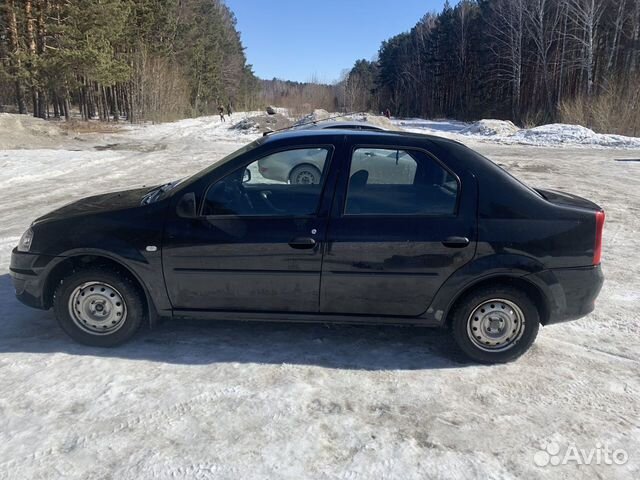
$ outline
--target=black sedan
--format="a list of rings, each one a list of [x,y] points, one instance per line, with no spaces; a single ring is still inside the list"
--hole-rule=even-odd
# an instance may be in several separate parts
[[[161,186],[95,196],[67,205],[34,221],[12,253],[11,271],[18,299],[35,308],[53,308],[61,326],[75,340],[89,345],[113,346],[130,339],[143,323],[152,325],[161,317],[214,319],[373,323],[449,328],[463,351],[478,362],[505,362],[519,357],[534,342],[539,326],[579,318],[591,312],[603,282],[600,264],[604,211],[592,202],[570,194],[529,188],[487,159],[459,143],[447,139],[414,134],[337,128],[292,131],[265,136],[187,179]],[[259,168],[280,156],[312,158],[320,176],[313,182],[296,183],[264,177]]]

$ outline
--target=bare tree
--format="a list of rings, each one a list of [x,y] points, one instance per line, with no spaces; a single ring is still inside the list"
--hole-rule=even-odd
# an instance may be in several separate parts
[[[587,81],[586,79],[587,86],[586,90],[588,98],[593,95],[594,83],[595,49],[598,38],[600,22],[605,6],[603,0],[568,0],[570,18],[572,19],[574,30],[567,33],[575,42],[579,49],[577,57],[581,68],[586,73]]]
[[[537,73],[535,77],[535,83],[541,82],[543,100],[546,106],[547,114],[551,115],[554,110],[553,93],[551,77],[551,69],[552,50],[556,45],[559,36],[560,10],[556,4],[549,0],[528,0],[525,4],[525,24],[534,48]]]
[[[497,0],[491,4],[492,14],[492,20],[489,31],[489,36],[493,41],[490,47],[496,60],[496,66],[494,74],[499,80],[503,80],[509,83],[511,87],[511,107],[513,119],[520,119],[520,108],[522,77],[524,25],[524,0]]]
[[[634,4],[634,7],[631,14],[632,18],[631,22],[632,24],[631,43],[632,47],[629,51],[629,71],[634,73],[640,62],[640,0],[633,0]]]
[[[609,52],[607,64],[607,70],[611,71],[616,65],[617,56],[619,44],[623,29],[625,18],[626,0],[618,0],[618,6],[614,23],[614,30],[611,45],[609,48]]]

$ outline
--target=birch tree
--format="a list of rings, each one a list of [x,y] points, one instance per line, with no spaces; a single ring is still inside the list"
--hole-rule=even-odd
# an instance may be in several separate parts
[[[524,0],[497,0],[491,4],[491,14],[488,35],[492,41],[489,46],[496,62],[494,70],[491,75],[502,81],[506,81],[511,86],[511,113],[514,119],[519,119],[521,115],[520,108],[522,78],[524,29]]]
[[[581,68],[586,73],[586,91],[588,98],[592,97],[594,88],[594,84],[595,50],[598,39],[600,21],[604,10],[605,4],[603,0],[568,0],[569,10],[569,15],[572,20],[574,28],[568,34],[578,46],[577,60]]]

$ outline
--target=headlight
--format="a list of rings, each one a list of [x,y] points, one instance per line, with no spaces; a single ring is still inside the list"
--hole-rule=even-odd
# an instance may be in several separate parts
[[[25,231],[20,240],[16,249],[21,252],[29,252],[32,243],[33,237],[33,231],[30,227],[27,231]]]

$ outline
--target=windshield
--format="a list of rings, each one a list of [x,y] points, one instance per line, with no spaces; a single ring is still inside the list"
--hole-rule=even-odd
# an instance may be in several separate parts
[[[185,177],[159,186],[154,188],[145,194],[141,202],[142,205],[147,205],[163,199],[170,195],[178,186],[196,181],[209,173],[216,168],[252,150],[263,143],[264,137],[248,144],[224,157],[220,160],[200,171],[190,177]]]
[[[261,145],[264,141],[266,137],[262,137],[250,143],[224,157],[220,160],[216,162],[195,174],[187,178],[184,183],[191,183],[200,179],[208,174],[215,169],[236,158],[256,148]]]

